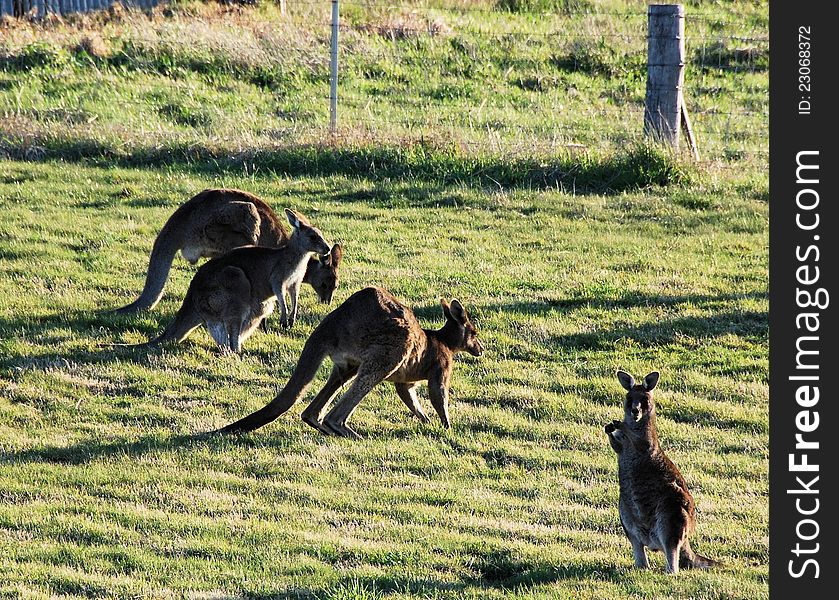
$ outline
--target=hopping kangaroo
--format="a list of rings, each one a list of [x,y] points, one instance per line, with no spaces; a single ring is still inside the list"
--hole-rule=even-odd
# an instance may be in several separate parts
[[[641,384],[637,384],[630,374],[619,370],[616,377],[627,391],[623,421],[615,421],[605,426],[611,446],[618,455],[620,493],[619,500],[620,519],[625,532],[631,543],[636,567],[649,568],[645,547],[665,552],[666,572],[676,574],[680,568],[708,568],[720,564],[694,552],[691,548],[688,539],[695,527],[695,507],[694,500],[681,473],[660,447],[656,430],[656,412],[652,392],[659,380],[659,372],[653,372],[646,376]]]
[[[305,344],[298,362],[287,384],[269,405],[223,428],[222,432],[252,431],[272,421],[285,412],[304,394],[325,357],[329,356],[333,363],[332,371],[325,385],[302,414],[303,421],[322,432],[355,438],[361,437],[347,425],[347,421],[364,396],[383,380],[394,383],[399,397],[418,418],[427,423],[428,418],[417,401],[415,387],[419,381],[427,380],[430,399],[445,428],[450,427],[448,406],[449,398],[449,385],[455,354],[462,350],[479,357],[484,349],[460,301],[441,301],[446,323],[439,331],[421,328],[413,312],[383,288],[369,287],[355,293],[320,322]],[[351,386],[327,414],[327,406],[342,386],[352,380]]]
[[[247,245],[278,247],[288,243],[289,235],[276,213],[260,198],[244,191],[228,189],[207,189],[197,194],[178,208],[166,222],[155,240],[150,257],[144,288],[140,296],[133,302],[112,312],[123,314],[154,308],[161,298],[175,254],[180,250],[185,259],[194,265],[201,258],[215,258],[225,254],[234,248]],[[314,288],[322,302],[329,303],[337,284],[337,269],[340,259],[327,261],[311,258],[308,264],[304,281]],[[340,257],[340,246],[335,251]]]
[[[250,246],[237,248],[221,257],[211,259],[199,268],[190,284],[182,305],[174,319],[159,336],[147,343],[153,345],[170,340],[181,341],[203,322],[221,350],[239,352],[242,344],[253,332],[263,319],[273,311],[275,299],[280,303],[281,323],[284,327],[292,327],[297,317],[299,289],[309,260],[312,255],[330,253],[330,247],[319,231],[301,215],[286,208],[286,215],[294,230],[287,244],[278,248],[271,248]],[[286,302],[286,293],[290,296],[290,309]]]

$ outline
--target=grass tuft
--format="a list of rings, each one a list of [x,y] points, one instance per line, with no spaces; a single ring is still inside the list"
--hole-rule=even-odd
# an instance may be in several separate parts
[[[539,13],[546,12],[551,13],[555,12],[560,13],[571,14],[589,11],[595,7],[595,3],[590,0],[495,0],[495,5],[497,10],[514,13]]]
[[[594,76],[618,77],[631,74],[635,77],[640,77],[646,69],[643,59],[637,55],[633,56],[624,54],[603,38],[595,38],[588,38],[576,39],[568,43],[565,54],[554,56],[551,62],[559,69],[572,73],[579,72]]]

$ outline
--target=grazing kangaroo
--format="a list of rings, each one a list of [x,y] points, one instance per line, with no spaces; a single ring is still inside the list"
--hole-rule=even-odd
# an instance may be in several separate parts
[[[680,568],[708,568],[720,564],[694,552],[691,548],[688,539],[694,530],[696,521],[694,500],[681,473],[660,447],[656,430],[656,415],[652,392],[659,379],[659,372],[653,372],[646,376],[640,385],[629,373],[619,370],[616,377],[627,391],[623,421],[615,421],[605,426],[611,446],[618,455],[620,493],[619,500],[620,519],[625,532],[631,543],[636,567],[649,568],[645,547],[665,552],[666,572],[676,574]]]
[[[267,203],[249,192],[231,189],[207,189],[197,194],[178,208],[166,222],[155,240],[151,254],[144,287],[140,297],[133,302],[112,312],[119,314],[127,314],[154,308],[161,298],[175,254],[180,250],[185,259],[194,265],[201,258],[220,257],[236,247],[251,245],[278,247],[288,243],[289,235],[281,220]],[[340,258],[327,263],[313,258],[309,261],[304,281],[314,288],[322,302],[329,303],[337,284],[337,269]]]
[[[418,381],[427,380],[430,399],[444,427],[449,428],[449,384],[455,354],[463,350],[477,357],[483,353],[483,348],[463,306],[458,300],[440,301],[447,321],[439,331],[421,328],[413,312],[383,288],[368,287],[355,293],[322,320],[309,337],[288,383],[267,406],[223,428],[221,432],[251,431],[269,423],[285,412],[304,394],[325,357],[329,356],[333,363],[332,371],[325,385],[302,414],[304,422],[324,433],[360,438],[346,423],[362,398],[383,380],[394,383],[399,397],[421,421],[430,421],[417,401],[415,390]],[[342,386],[352,380],[351,386],[327,414],[327,406]]]
[[[222,351],[240,352],[242,344],[253,332],[263,319],[273,311],[275,300],[279,300],[282,326],[290,328],[297,318],[299,290],[308,261],[313,254],[333,253],[320,231],[314,227],[299,213],[286,209],[286,215],[294,229],[287,244],[278,248],[250,246],[237,248],[222,256],[210,260],[199,268],[190,284],[182,305],[174,319],[165,329],[161,335],[146,344],[153,345],[170,340],[181,341],[203,322],[208,330]],[[290,296],[291,303],[290,310],[286,302],[286,293]]]

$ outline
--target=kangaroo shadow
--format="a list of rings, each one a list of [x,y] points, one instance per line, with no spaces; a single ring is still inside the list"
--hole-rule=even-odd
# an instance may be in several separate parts
[[[531,315],[536,315],[554,311],[565,313],[586,308],[603,309],[626,309],[657,306],[669,307],[687,304],[708,308],[738,301],[768,299],[768,292],[748,292],[713,295],[707,294],[665,295],[651,295],[634,292],[615,298],[610,298],[583,296],[555,299],[551,299],[535,302],[514,302],[505,304],[485,305],[483,309]]]
[[[146,455],[193,449],[198,448],[221,452],[234,447],[238,450],[257,448],[273,447],[280,451],[285,450],[294,445],[299,438],[291,432],[279,430],[268,436],[235,435],[215,433],[211,431],[186,434],[148,434],[138,438],[125,438],[105,440],[87,439],[66,446],[50,445],[0,453],[0,463],[13,464],[41,463],[77,466],[112,457],[125,457],[132,458]]]
[[[701,317],[691,316],[680,317],[637,325],[623,324],[601,332],[572,334],[554,337],[554,343],[563,348],[577,350],[609,350],[618,339],[632,339],[644,345],[664,345],[674,343],[680,335],[706,339],[731,334],[757,341],[768,337],[768,311],[738,311],[734,310]]]
[[[52,366],[66,360],[82,364],[104,364],[132,357],[142,358],[156,351],[155,347],[140,345],[115,345],[105,340],[111,327],[125,327],[141,333],[151,340],[162,329],[162,325],[151,324],[148,319],[98,312],[78,310],[39,316],[23,316],[16,318],[0,318],[0,338],[9,339],[20,338],[36,340],[40,350],[23,357],[6,353],[0,356],[0,368],[10,369],[32,367],[36,368]],[[92,341],[101,345],[95,350],[72,348],[60,348],[62,344],[81,340]],[[103,339],[96,341],[96,330],[101,331]]]
[[[584,308],[607,309],[629,309],[639,307],[690,305],[701,309],[718,311],[704,316],[681,316],[636,324],[621,323],[608,329],[552,337],[548,342],[559,347],[576,350],[606,350],[616,341],[623,338],[630,338],[647,345],[673,343],[679,335],[707,338],[733,334],[752,340],[768,340],[768,310],[739,310],[731,308],[731,302],[748,300],[765,299],[768,295],[759,291],[740,294],[665,296],[634,294],[614,299],[583,297],[533,302],[481,305],[478,310],[508,314],[537,315],[552,312],[567,314]]]
[[[98,459],[119,456],[137,457],[142,455],[167,451],[195,445],[208,443],[211,437],[206,434],[164,436],[156,435],[148,435],[132,441],[124,440],[103,441],[87,440],[66,446],[44,446],[0,454],[0,462],[9,464],[30,463],[42,463],[72,465],[82,465]]]
[[[310,589],[300,588],[279,592],[271,592],[254,596],[249,592],[248,596],[266,600],[270,599],[285,600],[297,599],[326,600],[337,597],[374,597],[396,593],[415,595],[421,597],[436,597],[441,594],[462,596],[480,594],[482,590],[521,590],[562,581],[604,581],[619,582],[625,579],[627,570],[616,566],[596,563],[575,563],[559,565],[512,560],[507,560],[512,553],[501,549],[490,556],[477,557],[468,558],[465,566],[471,571],[478,571],[478,576],[457,581],[442,581],[429,578],[418,578],[385,575],[371,576],[343,575],[335,586],[327,589]],[[500,557],[504,564],[500,571],[487,565],[484,560],[494,560]]]

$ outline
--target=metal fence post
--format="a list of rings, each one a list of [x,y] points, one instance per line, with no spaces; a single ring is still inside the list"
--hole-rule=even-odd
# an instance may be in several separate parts
[[[330,87],[330,132],[333,136],[337,131],[337,90],[338,68],[338,46],[339,24],[339,0],[332,0],[332,27],[331,50]]]
[[[645,134],[669,145],[674,150],[678,150],[679,144],[682,107],[682,88],[684,81],[685,51],[684,28],[685,7],[679,3],[669,5],[649,5],[648,10],[648,75],[645,106],[644,127]]]

